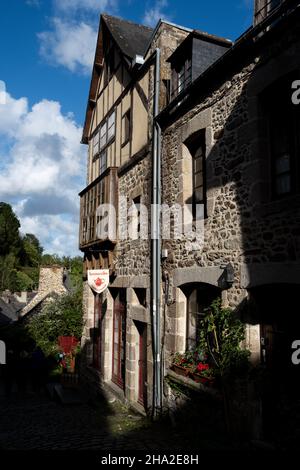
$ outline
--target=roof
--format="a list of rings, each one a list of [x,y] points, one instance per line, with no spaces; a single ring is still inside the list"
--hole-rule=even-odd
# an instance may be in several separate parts
[[[88,132],[94,106],[96,101],[97,85],[102,66],[104,54],[103,47],[103,25],[104,25],[120,49],[120,50],[128,59],[133,59],[135,55],[144,55],[146,49],[149,43],[153,31],[151,28],[116,17],[111,16],[103,13],[100,18],[100,22],[96,47],[95,56],[90,85],[89,94],[83,131],[82,138],[82,143],[88,144]]]
[[[232,46],[233,42],[229,39],[219,36],[212,34],[199,30],[195,29],[192,33],[194,36],[217,44],[229,46]]]
[[[43,294],[42,295],[38,294],[33,298],[31,302],[18,312],[19,313],[18,317],[21,321],[24,317],[31,313],[47,299],[54,299],[59,296],[59,294],[53,290],[54,291],[47,292]]]
[[[212,43],[221,46],[230,48],[233,44],[234,43],[230,40],[225,38],[210,34],[206,32],[198,30],[193,30],[181,43],[174,51],[171,55],[167,60],[167,62],[171,62],[176,59],[176,57],[180,55],[183,49],[191,42],[193,38],[197,38],[203,41]]]
[[[17,320],[17,314],[15,309],[12,305],[8,304],[0,298],[0,325],[6,324]]]
[[[106,25],[122,52],[129,58],[133,58],[137,55],[143,55],[151,37],[153,29],[149,27],[116,17],[111,16],[103,13],[102,17]]]

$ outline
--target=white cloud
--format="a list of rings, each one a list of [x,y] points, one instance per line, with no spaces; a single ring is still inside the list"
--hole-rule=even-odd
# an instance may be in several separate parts
[[[155,26],[160,19],[168,20],[171,17],[162,11],[168,6],[168,1],[166,0],[157,0],[152,7],[146,10],[144,15],[143,22],[145,24],[151,26]]]
[[[63,218],[58,215],[39,215],[41,216],[29,217],[21,217],[22,224],[21,229],[22,233],[34,233],[38,238],[44,248],[45,252],[58,254],[59,256],[74,255],[78,255],[78,235],[77,222],[76,218]],[[18,215],[18,208],[14,205],[14,209]],[[49,231],[49,226],[51,227],[51,231]]]
[[[0,189],[0,200],[12,203],[21,221],[22,232],[31,232],[38,236],[43,246],[49,251],[55,251],[61,254],[72,254],[77,253],[78,239],[79,200],[77,193],[85,186],[85,149],[80,143],[82,129],[76,123],[71,114],[64,115],[58,102],[45,100],[41,101],[30,108],[26,98],[15,99],[6,92],[6,104],[0,106],[0,138],[2,142],[9,141],[6,152],[2,150],[1,160]]]
[[[95,52],[99,16],[103,11],[110,12],[117,11],[118,0],[53,0],[54,15],[50,20],[51,24],[49,30],[38,33],[38,37],[40,42],[40,54],[47,62],[53,65],[65,67],[72,72],[76,72],[86,74],[90,74]]]
[[[91,26],[84,22],[76,23],[63,21],[57,17],[52,19],[53,29],[51,30],[38,33],[38,37],[40,41],[40,53],[44,59],[53,64],[63,66],[73,72],[81,72],[85,74],[89,74],[92,67],[96,44],[97,31]]]
[[[88,10],[101,12],[111,8],[116,5],[116,0],[54,0],[54,2],[56,9],[65,12],[69,13],[75,10]]]

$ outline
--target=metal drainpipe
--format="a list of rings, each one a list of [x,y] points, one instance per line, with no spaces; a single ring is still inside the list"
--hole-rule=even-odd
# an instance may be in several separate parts
[[[160,82],[160,50],[158,47],[155,52],[155,69],[153,121],[153,143],[152,166],[152,208],[151,233],[152,283],[151,287],[152,293],[153,341],[154,367],[153,402],[153,413],[154,417],[159,416],[162,406],[162,390],[161,357],[161,335],[160,320],[161,298],[161,241],[160,218],[161,196],[161,131],[155,119],[159,112]]]

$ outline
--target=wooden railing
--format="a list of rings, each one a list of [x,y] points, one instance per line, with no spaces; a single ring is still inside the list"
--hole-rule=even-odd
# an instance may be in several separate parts
[[[117,211],[118,197],[118,183],[117,168],[109,168],[104,174],[99,177],[84,189],[80,194],[80,226],[79,243],[80,249],[83,249],[104,240],[100,240],[97,235],[97,225],[98,221],[97,210],[100,205],[105,204],[110,204],[114,206]]]

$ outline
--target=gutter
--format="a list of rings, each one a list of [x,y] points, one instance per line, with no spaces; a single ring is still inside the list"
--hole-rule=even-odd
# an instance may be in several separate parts
[[[153,343],[153,360],[154,364],[153,385],[153,417],[156,418],[161,414],[162,406],[162,378],[161,345],[161,327],[160,323],[161,305],[161,240],[160,219],[161,197],[161,129],[156,119],[159,113],[160,81],[160,50],[158,47],[155,52],[154,89],[153,116],[153,140],[152,163],[152,180],[151,241],[151,266],[152,270],[151,283],[151,296]]]

